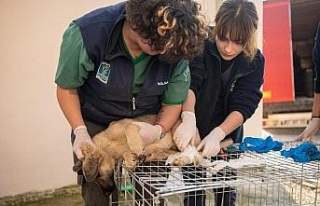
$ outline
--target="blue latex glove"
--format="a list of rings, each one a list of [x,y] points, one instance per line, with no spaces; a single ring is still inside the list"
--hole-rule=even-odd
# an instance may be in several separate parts
[[[266,153],[272,150],[277,151],[281,150],[283,145],[283,143],[276,141],[273,140],[271,136],[270,136],[265,139],[260,138],[248,137],[244,138],[243,142],[241,144],[240,142],[239,148],[244,151],[253,151],[259,153]]]
[[[305,142],[294,148],[288,149],[290,150],[285,150],[281,151],[281,155],[288,158],[289,157],[290,157],[296,162],[302,162],[302,163],[311,161],[316,160],[320,160],[320,153],[316,145],[310,142]]]

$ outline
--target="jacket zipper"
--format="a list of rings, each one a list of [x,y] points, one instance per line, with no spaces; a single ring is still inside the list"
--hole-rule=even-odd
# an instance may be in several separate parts
[[[238,77],[234,78],[230,86],[230,87],[229,91],[232,92],[233,92],[235,85],[236,81],[237,83],[237,78]]]
[[[132,97],[132,109],[135,110],[136,110],[136,101],[135,97]]]

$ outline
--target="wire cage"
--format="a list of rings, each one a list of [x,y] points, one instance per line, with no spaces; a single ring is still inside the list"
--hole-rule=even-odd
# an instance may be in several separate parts
[[[281,206],[297,205],[299,206],[320,205],[319,191],[320,167],[319,161],[314,161],[306,163],[299,163],[295,162],[290,158],[285,158],[278,152],[273,151],[268,153],[260,154],[252,152],[231,153],[218,156],[215,160],[207,161],[204,165],[196,167],[192,166],[187,166],[180,168],[170,166],[163,162],[153,162],[142,164],[133,172],[129,172],[122,168],[116,172],[116,181],[120,191],[118,201],[111,201],[112,205],[123,205],[127,206],[134,205],[154,206],[163,205],[172,206],[197,205],[196,201],[204,201],[206,205],[228,205],[228,201],[235,197],[237,206]],[[289,148],[295,146],[296,143],[287,143],[283,146]]]

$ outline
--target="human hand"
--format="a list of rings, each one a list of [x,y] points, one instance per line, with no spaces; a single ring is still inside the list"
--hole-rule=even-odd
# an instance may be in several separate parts
[[[196,132],[196,120],[194,112],[184,111],[181,115],[182,122],[181,123],[177,128],[173,136],[173,139],[177,147],[180,151],[184,151],[185,149],[189,144],[194,145],[195,136]]]
[[[139,133],[142,140],[144,144],[144,145],[148,145],[160,139],[161,133],[162,133],[162,129],[160,125],[153,125],[143,122],[135,122],[131,123],[137,125],[140,129]]]
[[[312,118],[305,129],[300,135],[295,138],[297,140],[307,141],[311,141],[317,131],[319,130],[320,126],[320,118]]]
[[[75,139],[74,143],[73,144],[73,150],[79,160],[80,160],[83,158],[82,149],[81,151],[81,146],[83,143],[87,143],[94,147],[95,147],[94,143],[93,143],[91,138],[87,130],[87,127],[83,125],[80,125],[74,129]]]
[[[220,142],[224,139],[226,135],[224,131],[219,127],[216,127],[203,139],[197,147],[198,152],[199,151],[202,150],[202,156],[205,157],[209,157],[216,156],[220,151]]]

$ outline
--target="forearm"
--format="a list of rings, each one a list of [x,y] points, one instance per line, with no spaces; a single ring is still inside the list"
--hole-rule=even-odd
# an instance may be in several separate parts
[[[161,125],[165,131],[161,131],[164,133],[165,133],[169,130],[175,125],[178,120],[180,116],[182,105],[165,105],[163,104],[161,109],[158,115],[156,123],[157,124]]]
[[[314,93],[313,107],[312,110],[312,116],[319,117],[320,117],[320,93]]]
[[[195,95],[193,91],[189,89],[187,97],[183,105],[163,105],[161,110],[159,113],[158,119],[157,123],[163,126],[166,131],[164,132],[166,132],[173,127],[179,118],[181,113],[181,111],[187,111],[194,112],[195,101],[196,101]]]
[[[187,97],[186,99],[182,106],[182,111],[187,111],[194,112],[195,102],[196,104],[196,98],[194,92],[190,89],[189,88]]]
[[[219,126],[225,133],[227,135],[234,131],[237,128],[243,124],[244,119],[241,113],[237,111],[234,111],[230,113],[222,124]]]
[[[76,89],[66,89],[62,88],[59,86],[57,86],[57,98],[61,109],[64,115],[72,128],[73,129],[74,129],[80,125],[84,125],[84,122],[81,114],[79,97]]]

